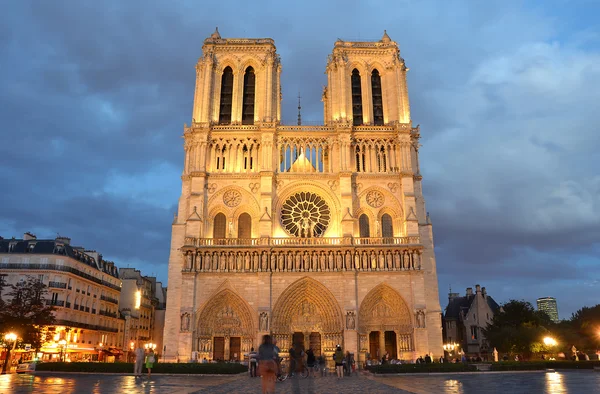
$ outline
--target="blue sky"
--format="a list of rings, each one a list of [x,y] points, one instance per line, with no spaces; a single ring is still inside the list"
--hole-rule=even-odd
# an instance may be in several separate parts
[[[595,305],[600,284],[600,140],[598,136],[600,87],[600,2],[588,0],[518,1],[432,1],[428,0],[295,2],[267,1],[248,2],[68,1],[57,2],[19,1],[0,4],[0,194],[0,235],[11,238],[29,230],[41,237],[70,236],[75,244],[98,250],[120,266],[134,266],[166,282],[171,223],[179,194],[183,158],[182,125],[190,122],[196,63],[204,40],[218,26],[223,37],[272,37],[282,58],[283,118],[286,123],[295,122],[298,91],[303,97],[303,121],[322,121],[321,89],[325,82],[326,57],[338,37],[347,40],[380,39],[384,29],[399,46],[410,70],[408,79],[413,123],[421,125],[423,149],[420,155],[426,201],[434,226],[442,308],[446,305],[447,287],[462,293],[470,286],[481,283],[499,303],[512,298],[534,301],[539,296],[557,296],[561,318],[586,305]]]

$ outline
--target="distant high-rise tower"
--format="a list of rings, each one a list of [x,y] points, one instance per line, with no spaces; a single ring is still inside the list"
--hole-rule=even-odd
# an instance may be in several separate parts
[[[545,297],[537,299],[537,306],[539,311],[544,311],[550,318],[553,322],[558,323],[559,319],[557,304],[555,297]]]

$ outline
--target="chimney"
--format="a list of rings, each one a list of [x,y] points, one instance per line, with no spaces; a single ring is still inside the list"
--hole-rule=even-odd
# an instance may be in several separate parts
[[[478,283],[476,286],[476,294],[482,293],[481,292],[481,287]]]
[[[481,287],[483,288],[481,289],[483,297],[486,298],[487,296],[486,288],[485,287]]]
[[[473,294],[472,288],[470,287],[466,289],[466,293],[467,297],[472,296]]]
[[[61,242],[65,244],[65,245],[69,245],[71,240],[69,237],[59,236],[54,239],[58,242]]]
[[[27,241],[30,240],[35,240],[37,239],[35,235],[30,232],[27,232],[23,234],[23,239]]]

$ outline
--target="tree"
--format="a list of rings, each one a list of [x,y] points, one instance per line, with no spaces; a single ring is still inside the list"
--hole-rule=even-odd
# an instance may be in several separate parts
[[[6,300],[1,301],[5,304],[0,310],[0,332],[15,332],[19,337],[20,342],[30,344],[34,350],[40,349],[43,339],[41,335],[43,327],[54,324],[55,320],[53,313],[55,309],[52,305],[46,305],[47,287],[41,281],[29,276],[25,280],[13,285],[9,286],[10,290],[6,294]],[[3,298],[1,292],[0,298]]]
[[[552,326],[552,322],[546,313],[534,310],[530,302],[511,300],[503,305],[501,311],[495,314],[491,323],[484,330],[484,334],[491,346],[497,348],[498,351],[513,354],[519,354],[529,358],[531,354],[546,350],[542,341],[544,336],[548,335],[548,327]]]
[[[573,339],[568,343],[576,344],[581,350],[585,349],[591,351],[597,348],[599,340],[598,334],[598,330],[600,327],[600,304],[592,307],[584,307],[572,314],[571,319],[565,323],[565,331],[571,331]]]

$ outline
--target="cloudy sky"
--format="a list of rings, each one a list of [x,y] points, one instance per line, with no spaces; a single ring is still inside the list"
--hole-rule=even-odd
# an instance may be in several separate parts
[[[481,283],[499,303],[514,298],[532,301],[541,296],[557,296],[560,315],[565,318],[582,306],[598,304],[600,285],[600,106],[600,4],[597,0],[493,1],[466,0],[320,1],[188,1],[18,1],[0,4],[0,234],[6,238],[32,231],[40,237],[70,236],[75,244],[98,250],[119,265],[136,267],[166,282],[171,223],[179,195],[183,153],[182,125],[190,121],[195,75],[194,69],[204,39],[218,26],[223,37],[273,37],[282,59],[283,118],[293,124],[298,91],[303,97],[303,120],[322,121],[321,89],[325,82],[326,57],[338,37],[347,40],[380,39],[384,29],[398,43],[409,68],[409,87],[413,122],[422,126],[421,166],[427,203],[434,226],[442,308],[446,306],[448,287],[463,294],[466,287]]]

